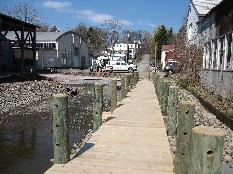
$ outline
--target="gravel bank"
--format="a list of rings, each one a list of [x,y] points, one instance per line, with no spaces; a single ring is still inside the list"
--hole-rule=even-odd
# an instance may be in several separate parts
[[[189,101],[191,101],[195,103],[195,111],[196,111],[194,116],[195,126],[206,126],[223,129],[225,132],[225,140],[223,156],[223,173],[229,173],[229,174],[233,173],[233,131],[217,119],[216,116],[207,111],[200,103],[197,98],[195,98],[192,94],[185,90],[180,90],[179,96],[180,100]],[[169,138],[169,142],[171,147],[171,151],[173,155],[174,158],[175,156],[175,151],[176,145],[175,136],[170,136]]]
[[[12,110],[19,108],[23,108],[31,104],[34,104],[40,101],[50,99],[53,93],[59,92],[63,90],[63,86],[57,82],[56,81],[52,81],[44,80],[40,81],[34,80],[36,81],[17,82],[13,83],[4,83],[0,84],[0,116],[9,111]]]

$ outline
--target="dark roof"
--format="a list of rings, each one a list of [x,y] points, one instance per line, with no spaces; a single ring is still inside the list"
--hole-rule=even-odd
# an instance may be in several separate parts
[[[25,22],[7,15],[0,13],[0,14],[1,30],[3,31],[7,30],[9,25],[17,30],[19,30],[23,27],[27,30],[35,30],[36,28],[40,28],[39,26]]]
[[[232,0],[222,0],[219,4],[210,10],[198,23],[201,23],[203,21],[213,13],[217,10],[221,8],[225,5],[230,2],[232,2]]]
[[[43,42],[56,41],[57,38],[63,34],[65,33],[63,32],[36,32],[36,40],[40,42],[41,41]],[[6,38],[10,40],[15,40],[16,38],[15,32],[13,31],[11,31],[7,33]],[[20,32],[18,30],[18,32],[20,36]],[[25,32],[25,36],[27,33],[28,32]]]
[[[39,42],[47,42],[56,41],[57,39],[65,34],[69,33],[77,35],[81,38],[82,38],[83,41],[83,39],[79,33],[71,31],[66,31],[68,32],[36,32],[36,41]],[[12,40],[16,40],[16,36],[14,31],[9,31],[6,36],[7,39]],[[27,33],[28,32],[25,32],[25,36]],[[20,34],[18,30],[19,36]]]

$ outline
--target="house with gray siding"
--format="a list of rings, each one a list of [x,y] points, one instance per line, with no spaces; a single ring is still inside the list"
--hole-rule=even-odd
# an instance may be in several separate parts
[[[37,32],[37,49],[38,47],[37,66],[42,69],[47,68],[86,68],[90,66],[91,62],[90,58],[88,54],[88,48],[85,42],[79,34],[75,32],[69,31],[67,32]]]
[[[36,65],[38,69],[55,68],[86,68],[90,66],[91,62],[90,57],[88,53],[88,48],[85,42],[81,36],[77,33],[72,31],[67,31],[69,32],[37,32],[36,35],[37,36],[36,41],[36,46],[37,50],[36,55]],[[14,40],[16,36],[15,35],[14,33],[9,33],[6,37],[10,40]],[[17,50],[17,48],[14,49]],[[17,53],[17,51],[14,52]]]
[[[198,25],[198,36],[200,45],[203,47],[203,60],[202,83],[205,84],[209,88],[216,94],[223,97],[228,98],[233,98],[233,37],[233,0],[224,0],[207,13],[200,21]]]
[[[220,0],[190,0],[188,14],[186,24],[187,29],[186,27],[188,41],[192,44],[198,43],[198,22],[214,7],[222,1]]]

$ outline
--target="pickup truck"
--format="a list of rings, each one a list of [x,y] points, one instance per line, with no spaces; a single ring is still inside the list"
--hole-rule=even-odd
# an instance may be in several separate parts
[[[128,64],[124,62],[126,61],[109,61],[107,65],[106,66],[106,70],[109,71],[127,71],[131,73],[135,71],[137,71],[137,66],[133,64]]]

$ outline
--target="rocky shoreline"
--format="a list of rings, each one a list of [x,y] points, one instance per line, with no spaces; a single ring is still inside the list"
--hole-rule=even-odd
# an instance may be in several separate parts
[[[219,128],[225,131],[225,139],[223,155],[222,161],[223,159],[223,165],[224,165],[228,168],[229,168],[233,170],[233,131],[220,121],[216,118],[216,116],[207,111],[201,104],[196,97],[194,97],[191,93],[186,90],[180,90],[179,93],[179,99],[182,100],[187,101],[191,101],[195,103],[195,111],[194,120],[195,126],[207,126],[215,128]],[[175,157],[176,141],[176,136],[169,136],[169,141],[173,158]]]
[[[79,98],[84,95],[91,94],[88,97],[93,97],[94,84],[96,81],[87,82],[83,80],[77,80],[76,82],[72,81],[71,84],[67,83],[62,83],[58,81],[49,79],[49,80],[34,81],[30,81],[10,83],[1,83],[0,86],[0,124],[5,117],[12,115],[12,111],[16,112],[28,107],[32,105],[32,106],[44,101],[52,99],[52,94],[57,93],[66,93],[69,95],[74,90],[76,90],[77,95]],[[97,82],[103,84],[104,92],[104,110],[109,112],[110,108],[111,90],[109,82],[98,80]],[[88,98],[86,97],[83,98],[88,100]],[[87,103],[90,105],[91,108],[91,103]]]

